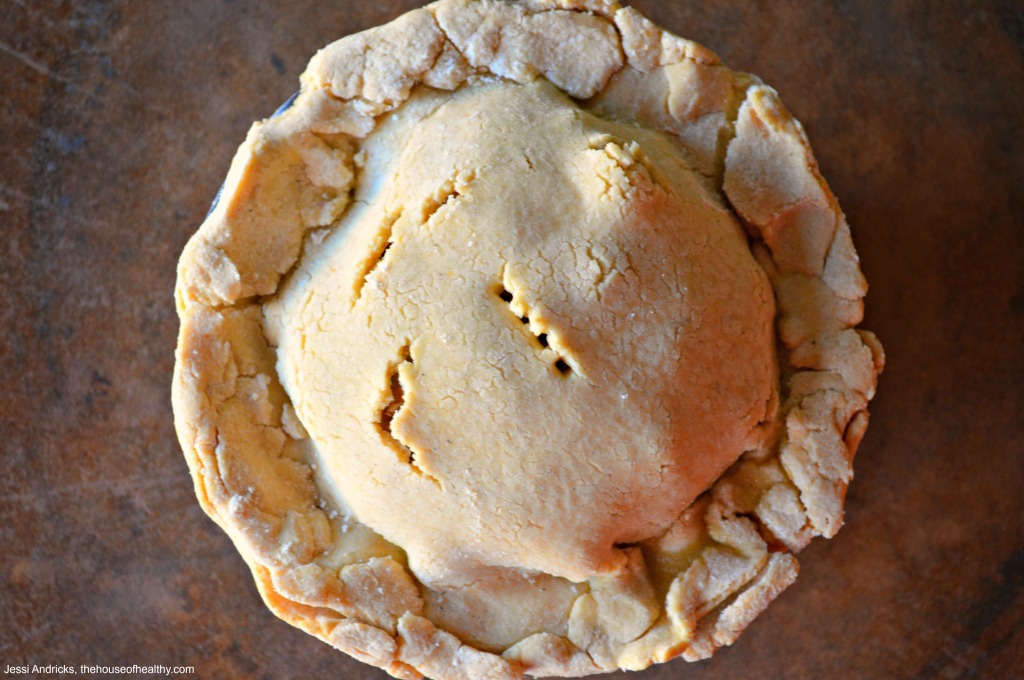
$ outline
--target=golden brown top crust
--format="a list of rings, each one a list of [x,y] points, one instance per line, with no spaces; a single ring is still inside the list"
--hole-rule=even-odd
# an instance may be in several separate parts
[[[395,677],[480,678],[589,674],[617,668],[636,669],[680,655],[696,660],[729,643],[796,576],[796,553],[815,535],[834,536],[883,355],[875,336],[859,329],[865,285],[844,217],[815,164],[801,127],[757,78],[727,70],[707,49],[664,32],[632,10],[604,0],[444,0],[333,44],[314,56],[292,109],[254,126],[231,166],[221,200],[181,256],[177,296],[182,325],[174,387],[175,423],[203,506],[231,536],[252,568],[263,597],[279,616]]]
[[[776,391],[771,285],[751,254],[741,227],[662,134],[593,117],[545,80],[526,85],[498,81],[443,94],[420,91],[363,143],[356,204],[322,243],[308,248],[290,281],[264,309],[282,383],[316,447],[333,491],[366,524],[405,551],[417,579],[434,587],[477,582],[496,567],[544,573],[577,582],[622,570],[627,555],[618,547],[659,534],[743,452],[758,447]]]

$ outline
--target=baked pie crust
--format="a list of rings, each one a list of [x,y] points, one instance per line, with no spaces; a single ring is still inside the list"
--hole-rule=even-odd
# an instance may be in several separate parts
[[[176,295],[181,325],[173,392],[176,427],[204,510],[228,533],[251,568],[263,598],[276,615],[394,677],[452,679],[574,676],[647,666],[674,658],[703,659],[736,637],[797,575],[796,553],[814,536],[833,537],[843,522],[843,501],[884,354],[875,336],[859,329],[866,286],[843,214],[818,170],[801,126],[757,77],[732,72],[704,47],[662,31],[634,10],[601,0],[442,0],[375,29],[337,41],[314,56],[291,108],[254,126],[232,163],[221,197],[181,257]]]

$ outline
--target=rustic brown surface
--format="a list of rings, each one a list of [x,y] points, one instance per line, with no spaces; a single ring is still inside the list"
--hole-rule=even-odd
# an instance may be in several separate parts
[[[165,2],[4,0],[0,7],[0,220],[3,245],[0,291],[0,673],[10,664],[191,664],[201,678],[385,678],[269,615],[228,539],[200,512],[172,427],[168,393],[177,325],[172,298],[176,257],[202,218],[251,120],[267,115],[296,88],[296,78],[314,50],[333,39],[390,19],[419,2],[211,1]],[[817,541],[801,555],[802,576],[733,647],[696,666],[679,661],[632,676],[649,680],[675,678],[1007,678],[1024,676],[1024,203],[1024,10],[1017,2],[661,2],[637,0],[634,5],[658,22],[719,52],[729,65],[762,75],[806,125],[825,173],[848,214],[871,288],[866,323],[885,342],[888,362],[848,499],[848,525],[833,542]]]

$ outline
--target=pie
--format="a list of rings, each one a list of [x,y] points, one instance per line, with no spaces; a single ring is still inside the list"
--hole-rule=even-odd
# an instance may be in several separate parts
[[[279,617],[397,678],[457,679],[575,676],[647,666],[674,658],[701,659],[729,643],[797,576],[796,554],[815,536],[832,537],[842,525],[844,498],[884,354],[875,336],[859,329],[866,287],[843,212],[819,172],[804,133],[773,91],[754,76],[730,71],[707,49],[662,30],[633,10],[605,0],[442,0],[375,29],[337,41],[314,56],[292,106],[253,127],[234,159],[219,200],[180,258],[176,298],[181,325],[173,393],[176,426],[203,509],[228,533],[249,565],[265,602]]]

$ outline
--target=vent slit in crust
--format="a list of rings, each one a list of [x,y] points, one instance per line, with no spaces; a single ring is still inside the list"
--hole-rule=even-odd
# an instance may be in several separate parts
[[[380,266],[393,243],[393,234],[394,226],[402,216],[402,211],[398,210],[387,217],[381,226],[372,246],[371,252],[361,265],[361,273],[356,279],[352,306],[361,299],[363,288]]]
[[[572,366],[567,360],[566,355],[559,347],[553,346],[553,330],[539,318],[540,314],[534,313],[524,300],[524,296],[515,294],[508,289],[512,285],[498,284],[497,289],[497,295],[503,302],[507,303],[512,314],[531,332],[538,347],[543,354],[549,356],[554,353],[554,359],[550,364],[559,376],[568,376],[573,370]],[[511,284],[507,266],[503,273],[502,279],[507,284]]]
[[[395,430],[395,419],[403,416],[403,410],[406,406],[408,396],[411,392],[412,386],[408,379],[403,380],[403,373],[408,373],[414,364],[410,351],[410,345],[406,344],[398,351],[398,359],[390,365],[386,380],[389,396],[380,412],[378,421],[375,425],[383,443],[397,455],[399,459],[418,474],[439,485],[439,480],[425,470],[418,459],[415,447]]]
[[[455,176],[445,181],[432,196],[428,197],[423,206],[422,222],[427,224],[442,207],[455,205],[463,196],[463,192],[471,181],[473,177]]]

